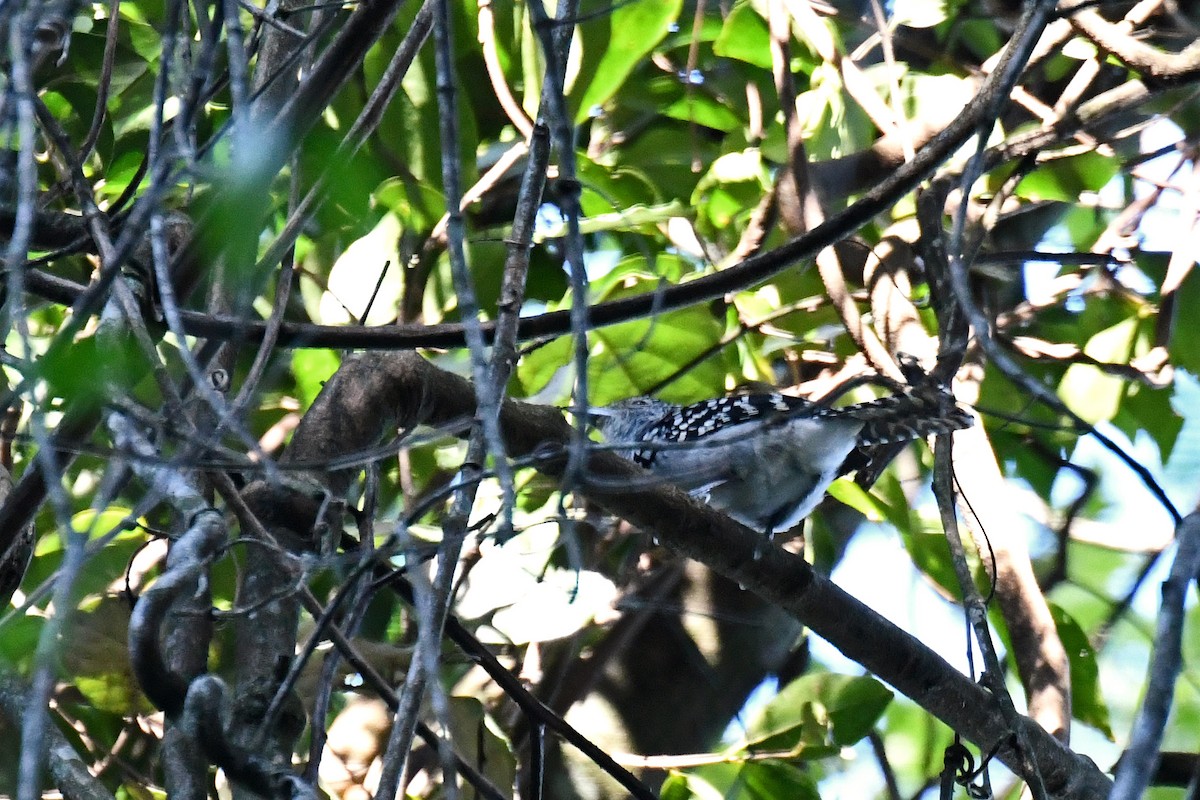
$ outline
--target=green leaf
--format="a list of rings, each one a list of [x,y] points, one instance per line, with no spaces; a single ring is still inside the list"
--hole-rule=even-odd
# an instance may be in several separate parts
[[[62,650],[63,666],[78,688],[96,708],[124,715],[150,712],[152,708],[136,684],[128,658],[127,645],[130,606],[126,600],[114,595],[107,595],[91,608],[79,610],[72,614],[62,638],[71,645]]]
[[[371,325],[385,324],[395,319],[404,289],[402,260],[397,248],[401,229],[400,221],[392,213],[386,213],[368,234],[349,244],[334,264],[328,278],[327,290],[320,300],[319,311],[321,324],[355,324],[361,322]]]
[[[902,487],[894,474],[887,472],[877,483],[873,490],[874,495],[883,499],[883,506],[889,522],[896,528],[914,564],[945,596],[956,598],[961,595],[950,551],[939,521],[925,518],[910,509]]]
[[[575,110],[575,123],[587,120],[594,108],[602,105],[614,95],[637,65],[666,35],[682,9],[682,0],[636,0],[619,6],[610,13],[597,17],[578,27],[581,56],[579,75],[592,77],[587,83],[577,83],[570,91],[571,104]]]
[[[45,621],[45,617],[29,614],[22,614],[10,618],[0,629],[0,664],[13,667],[23,667],[33,660]]]
[[[1172,362],[1177,366],[1184,368],[1193,373],[1200,375],[1200,326],[1192,324],[1177,324],[1172,327],[1169,348]],[[1200,270],[1192,269],[1178,288],[1176,298],[1176,309],[1200,309]],[[1144,266],[1145,257],[1139,257],[1139,266]],[[1161,269],[1165,274],[1165,263]]]
[[[1067,405],[1087,421],[1091,423],[1113,419],[1116,415],[1126,386],[1126,381],[1091,364],[1074,363],[1068,368],[1059,386],[1059,394]],[[1124,363],[1133,355],[1140,322],[1135,318],[1129,317],[1090,338],[1083,352],[1096,361],[1108,363]]]
[[[910,118],[919,119],[939,119],[945,116],[946,105],[956,108],[960,107],[970,100],[975,91],[971,80],[952,74],[928,74],[910,71],[905,73],[901,81],[901,90],[905,109]]]
[[[679,772],[671,772],[661,786],[659,796],[660,800],[689,800],[696,795],[689,786],[689,777]]]
[[[298,399],[303,409],[310,407],[323,387],[325,382],[337,369],[340,363],[340,359],[337,353],[331,349],[298,349],[292,352],[292,371],[300,395]]]
[[[1166,388],[1155,388],[1139,383],[1130,383],[1119,410],[1112,422],[1133,441],[1138,432],[1144,432],[1151,436],[1159,448],[1161,459],[1164,463],[1168,461],[1184,424],[1184,419],[1171,403],[1171,390]]]
[[[507,793],[514,784],[516,776],[516,761],[509,742],[500,732],[500,728],[489,716],[480,700],[474,697],[457,695],[449,698],[449,724],[451,740],[455,742],[456,750],[470,763],[477,765],[492,785]]]
[[[725,154],[715,160],[696,186],[691,198],[698,227],[702,233],[711,237],[730,236],[732,245],[753,214],[757,204],[770,185],[770,173],[758,148],[748,148],[742,151]]]
[[[69,137],[75,141],[82,141],[89,129],[94,115],[98,98],[94,84],[90,84],[64,81],[56,84],[55,91],[43,93],[43,100],[62,126]],[[106,115],[100,126],[94,152],[102,161],[107,162],[113,150],[114,138],[111,117]]]
[[[74,596],[78,598],[108,592],[114,581],[123,580],[131,558],[145,546],[146,536],[143,531],[126,531],[119,535],[105,547],[89,556],[86,569],[81,572],[74,587]],[[23,585],[30,587],[36,586],[51,578],[62,564],[65,551],[61,533],[54,521],[54,514],[46,511],[36,521],[39,533],[34,555]],[[98,525],[93,535],[98,536],[109,531]]]
[[[578,157],[578,176],[583,190],[580,199],[582,215],[589,217],[614,212],[636,205],[651,206],[663,203],[664,199],[659,190],[645,173],[637,167],[621,166],[616,167],[598,163],[581,154]]]
[[[1115,740],[1110,724],[1109,712],[1101,691],[1097,655],[1082,627],[1062,608],[1054,603],[1049,603],[1059,637],[1069,659],[1070,669],[1072,715],[1076,719],[1097,729],[1111,741]]]
[[[888,518],[890,509],[876,497],[869,493],[852,480],[842,477],[834,481],[828,489],[828,493],[838,500],[863,514],[869,521],[879,522]]]
[[[745,747],[755,750],[790,750],[806,757],[819,757],[836,752],[842,747],[853,744],[867,735],[891,702],[894,693],[872,677],[822,673],[802,676],[785,687],[762,711],[749,728],[749,739]]]
[[[569,336],[562,336],[540,346],[522,357],[513,375],[512,390],[516,397],[529,397],[543,390],[550,382],[558,371],[571,361],[573,349],[573,339]]]
[[[103,184],[96,189],[99,197],[111,200],[117,198],[127,189],[129,184],[137,175],[145,154],[131,150],[119,154],[113,159],[105,173],[105,179]]]
[[[901,698],[889,705],[884,718],[879,727],[888,758],[899,776],[917,776],[920,781],[926,776],[938,774],[943,766],[943,753],[954,741],[953,731],[938,719],[906,698]]]
[[[86,509],[72,516],[72,526],[75,531],[87,532],[93,541],[109,534],[119,525],[126,524],[128,528],[115,536],[114,541],[126,541],[131,539],[144,540],[144,534],[136,528],[136,523],[132,524],[127,522],[131,513],[131,509],[119,506],[111,506],[99,512],[92,509]],[[34,550],[35,558],[60,553],[66,548],[59,530],[52,530],[39,537]]]
[[[404,178],[389,178],[377,186],[372,196],[373,201],[394,214],[404,232],[417,232],[426,233],[432,230],[446,210],[444,196],[434,188],[427,184]]]
[[[659,392],[663,398],[672,401],[691,401],[721,393],[727,371],[720,357],[705,358],[680,375],[680,367],[713,351],[723,335],[723,325],[706,306],[693,306],[647,318],[599,329],[590,334],[592,349],[588,369],[591,399],[594,404],[604,405],[629,396],[645,393],[666,379],[675,378]],[[621,262],[604,280],[597,282],[597,295],[609,299],[658,290],[663,284],[659,276],[646,271],[640,258],[635,257]],[[688,266],[676,256],[660,256],[656,263],[662,272],[682,272]]]
[[[1021,180],[1016,190],[1017,196],[1032,200],[1055,200],[1077,204],[1081,192],[1099,192],[1117,173],[1120,165],[1116,159],[1093,152],[1087,152],[1073,157],[1052,161],[1031,173]]]
[[[767,70],[772,69],[769,26],[750,2],[739,2],[728,16],[720,34],[714,44],[714,53],[719,56],[737,59]]]
[[[724,100],[712,97],[706,91],[700,90],[686,92],[674,81],[671,85],[676,88],[679,96],[660,105],[659,110],[665,116],[724,132],[730,132],[743,126],[743,121],[729,106]]]
[[[816,780],[810,773],[784,761],[772,760],[750,761],[743,764],[739,776],[744,784],[745,792],[741,795],[749,800],[779,800],[784,797],[790,800],[821,800]]]
[[[687,123],[663,118],[654,126],[621,147],[620,157],[624,163],[637,163],[641,170],[665,198],[685,199],[690,196],[701,176],[692,171],[693,157],[698,157],[704,164],[712,160],[720,153],[715,144],[705,139],[697,139],[690,132]]]
[[[38,367],[51,395],[62,399],[64,407],[81,406],[97,406],[107,402],[113,393],[126,394],[131,393],[144,360],[132,342],[122,337],[108,337],[102,345],[94,335],[57,346],[47,351],[38,362]]]
[[[685,777],[686,789],[690,792],[686,797],[695,797],[701,800],[722,800],[726,798],[738,797],[742,786],[740,779],[740,765],[734,761],[714,764],[710,764],[688,771]]]

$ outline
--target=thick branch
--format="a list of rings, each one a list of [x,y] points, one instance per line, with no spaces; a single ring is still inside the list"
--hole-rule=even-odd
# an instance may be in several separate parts
[[[585,493],[600,506],[640,526],[654,530],[662,542],[780,606],[845,653],[982,748],[1000,747],[998,756],[1017,769],[1020,761],[1008,740],[1009,730],[992,695],[953,669],[941,657],[818,574],[803,559],[774,547],[763,554],[760,537],[671,486],[645,487],[635,467],[612,453],[594,452],[587,459]],[[474,392],[466,380],[436,368],[414,353],[368,354],[350,359],[328,383],[305,419],[305,424],[328,430],[328,453],[370,444],[390,429],[470,418],[474,411]],[[565,446],[572,429],[556,409],[509,401],[502,408],[501,422],[510,456],[543,455],[542,471],[558,476],[566,465]],[[1070,751],[1029,720],[1022,718],[1034,759],[1052,797],[1089,799],[1107,794],[1109,781],[1090,761]]]
[[[79,758],[75,749],[54,725],[47,729],[44,742],[48,767],[55,786],[65,797],[74,800],[113,800],[113,796],[99,780],[92,776],[88,765]],[[15,728],[22,718],[29,703],[28,689],[14,675],[0,675],[0,711]]]

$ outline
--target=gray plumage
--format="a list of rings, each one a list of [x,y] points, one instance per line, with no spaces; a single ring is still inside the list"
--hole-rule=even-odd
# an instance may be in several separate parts
[[[716,398],[681,407],[648,397],[637,397],[596,410],[597,425],[607,441],[621,447],[618,452],[663,479],[682,488],[749,527],[769,534],[789,529],[811,513],[835,478],[870,463],[872,448],[969,427],[973,419],[943,390],[927,385],[900,394],[842,408],[832,408],[781,394],[749,394]]]

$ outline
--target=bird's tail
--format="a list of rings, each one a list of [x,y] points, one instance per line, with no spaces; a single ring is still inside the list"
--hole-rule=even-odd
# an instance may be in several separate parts
[[[904,442],[925,438],[930,435],[947,433],[973,426],[974,419],[971,413],[957,405],[953,396],[941,387],[929,384],[910,388],[905,392],[838,409],[839,415],[863,421],[863,427],[859,434],[859,446],[870,446]]]

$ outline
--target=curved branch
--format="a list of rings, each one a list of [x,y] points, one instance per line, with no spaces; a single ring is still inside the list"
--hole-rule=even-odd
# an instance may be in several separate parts
[[[1132,732],[1129,748],[1123,756],[1110,796],[1111,800],[1132,800],[1141,796],[1149,784],[1159,757],[1159,749],[1174,695],[1174,686],[1182,665],[1181,645],[1185,613],[1185,601],[1188,585],[1200,576],[1200,514],[1192,512],[1176,528],[1177,552],[1168,577],[1162,585],[1162,603],[1155,636],[1148,686]]]
[[[1142,73],[1147,83],[1175,85],[1200,75],[1200,42],[1195,42],[1178,53],[1165,53],[1136,40],[1123,28],[1104,19],[1095,9],[1087,8],[1074,13],[1068,17],[1072,26],[1083,34],[1099,48],[1110,53],[1131,68]]]
[[[74,800],[114,800],[114,796],[101,781],[92,775],[88,765],[83,762],[74,748],[56,726],[52,725],[47,728],[44,740],[45,757],[52,780],[64,797]],[[14,730],[17,726],[29,704],[29,689],[15,676],[6,673],[0,675],[0,711]]]
[[[261,796],[281,800],[317,800],[316,791],[292,771],[289,766],[274,763],[260,754],[237,746],[231,741],[225,728],[224,718],[228,692],[223,682],[215,676],[206,675],[194,680],[189,689],[180,722],[201,745],[212,759],[230,778]]]
[[[670,486],[647,487],[634,466],[608,451],[588,453],[583,492],[604,509],[657,533],[660,541],[773,602],[984,750],[999,746],[999,757],[1017,770],[1021,760],[1009,741],[1010,731],[993,696],[954,669],[937,654],[814,571],[802,558],[773,547],[763,553],[761,537]],[[474,391],[465,379],[438,369],[413,352],[354,356],[329,380],[304,421],[314,427],[314,447],[326,435],[326,453],[360,445],[390,428],[447,422],[474,414]],[[552,477],[561,475],[566,465],[565,447],[573,432],[557,409],[507,401],[501,411],[501,424],[510,456],[542,456],[541,470]],[[1106,796],[1110,782],[1089,760],[1071,751],[1023,716],[1018,721],[1031,745],[1030,754],[1051,796],[1082,799]]]

